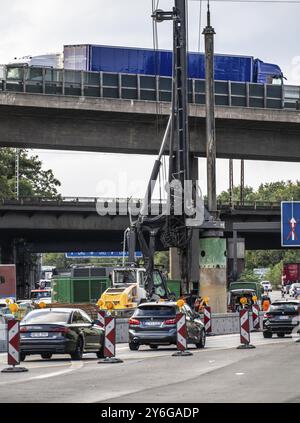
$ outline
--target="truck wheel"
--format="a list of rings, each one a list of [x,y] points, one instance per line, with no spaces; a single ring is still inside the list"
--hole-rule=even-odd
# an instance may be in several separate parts
[[[138,345],[140,344],[135,343],[131,343],[133,342],[129,343],[129,349],[132,351],[138,351],[140,346]]]
[[[272,338],[273,334],[270,332],[263,332],[263,336],[264,338],[268,338],[268,339]]]

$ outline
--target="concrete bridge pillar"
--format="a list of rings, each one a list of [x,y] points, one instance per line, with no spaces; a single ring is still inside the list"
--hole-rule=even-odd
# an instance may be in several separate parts
[[[227,259],[228,271],[228,284],[239,279],[239,278],[245,269],[245,238],[239,238],[235,237],[233,238],[227,239],[228,253]]]
[[[210,297],[210,305],[214,313],[227,313],[227,262],[226,239],[217,237],[200,238],[200,293],[201,297]]]

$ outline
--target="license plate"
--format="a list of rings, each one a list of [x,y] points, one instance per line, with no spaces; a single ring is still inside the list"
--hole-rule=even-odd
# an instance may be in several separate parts
[[[288,320],[291,318],[288,316],[280,316],[279,319],[282,320]]]
[[[32,334],[31,332],[31,337],[34,338],[46,338],[48,337],[48,333],[46,332],[40,332],[42,333],[37,332],[33,332]]]
[[[145,326],[149,326],[154,327],[161,326],[161,322],[145,322]]]

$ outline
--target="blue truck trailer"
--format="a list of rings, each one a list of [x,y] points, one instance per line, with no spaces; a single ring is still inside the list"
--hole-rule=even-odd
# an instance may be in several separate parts
[[[172,52],[165,50],[155,50],[138,48],[107,46],[87,44],[83,45],[68,45],[64,46],[64,69],[104,72],[136,74],[149,75],[158,75],[168,77],[172,76]],[[274,79],[279,80],[283,78],[282,72],[279,66],[275,64],[266,63],[260,60],[250,56],[246,56],[215,54],[215,79],[221,81],[253,82],[256,83],[272,83]],[[197,79],[205,79],[205,57],[203,53],[191,53],[188,54],[189,72],[189,77]]]

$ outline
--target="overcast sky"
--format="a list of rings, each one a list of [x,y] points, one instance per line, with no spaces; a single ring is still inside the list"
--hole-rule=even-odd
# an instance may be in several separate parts
[[[84,0],[53,0],[49,3],[44,3],[39,0],[11,0],[1,4],[0,25],[0,63],[6,63],[15,57],[51,52],[61,52],[64,44],[88,43],[153,48],[151,16],[152,0]],[[280,65],[290,84],[300,85],[300,4],[285,4],[231,3],[220,1],[212,3],[212,23],[216,31],[216,52],[249,55]],[[153,162],[152,157],[60,152],[38,152],[47,167],[51,167],[62,183],[61,193],[66,196],[94,196],[99,194],[99,187],[104,179],[111,178],[117,189],[111,189],[111,195],[132,196],[142,196]],[[256,187],[261,183],[281,179],[299,179],[299,164],[274,163],[246,162],[246,184]],[[189,50],[198,51],[199,31],[200,2],[190,0],[189,5]],[[170,23],[165,22],[159,25],[159,48],[172,49],[172,27]],[[218,164],[218,192],[228,188],[228,161],[220,160]],[[205,193],[205,163],[200,159],[200,181]],[[159,7],[168,11],[172,6],[174,1],[160,0]],[[239,182],[239,163],[235,163],[235,184]],[[206,2],[202,1],[202,30],[204,22]],[[117,186],[119,180],[123,182],[121,194]],[[201,51],[203,48],[203,40],[201,36]],[[127,178],[128,184],[124,183]]]

